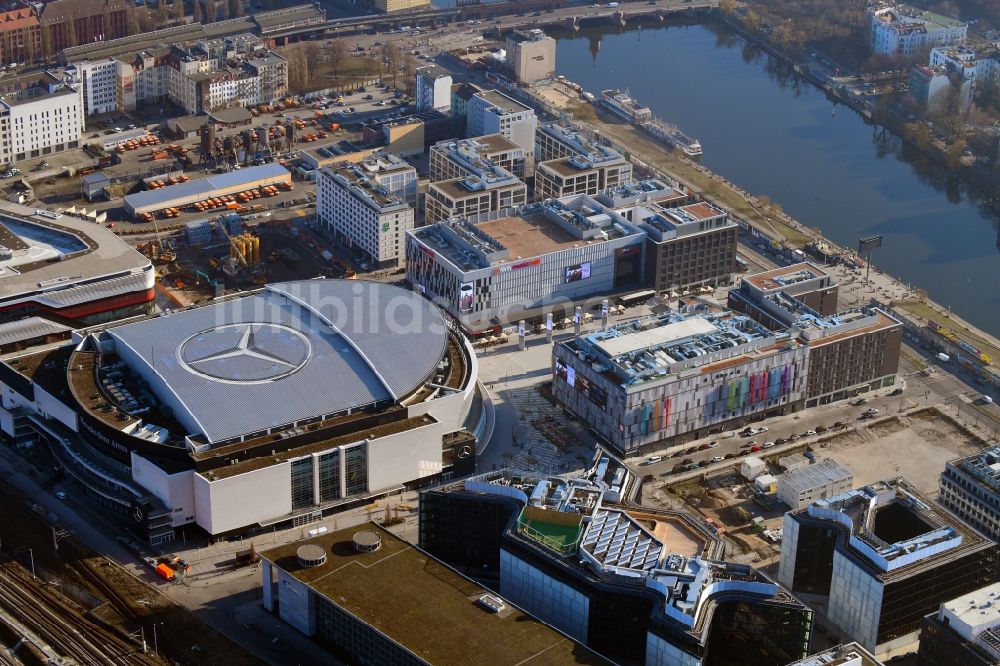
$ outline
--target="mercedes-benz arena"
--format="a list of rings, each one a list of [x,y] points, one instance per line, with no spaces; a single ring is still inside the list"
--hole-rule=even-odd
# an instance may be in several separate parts
[[[324,514],[371,501],[374,497],[473,471],[479,402],[475,400],[477,361],[465,338],[450,329],[438,309],[417,294],[390,285],[354,280],[312,280],[275,284],[253,293],[182,311],[76,332],[72,345],[4,358],[0,370],[3,392],[0,425],[11,436],[30,428],[42,435],[54,455],[93,498],[115,511],[152,542],[172,540],[176,528],[195,524],[213,536],[251,533],[277,526],[305,524]]]

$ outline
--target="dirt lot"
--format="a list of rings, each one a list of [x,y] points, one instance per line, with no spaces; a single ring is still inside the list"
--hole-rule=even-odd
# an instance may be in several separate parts
[[[923,410],[912,415],[875,422],[873,426],[846,433],[825,440],[815,451],[818,458],[830,457],[851,470],[855,476],[855,488],[881,479],[903,476],[916,485],[919,490],[931,498],[936,498],[938,491],[938,480],[947,460],[974,453],[986,444],[963,429],[950,418],[935,410]]]

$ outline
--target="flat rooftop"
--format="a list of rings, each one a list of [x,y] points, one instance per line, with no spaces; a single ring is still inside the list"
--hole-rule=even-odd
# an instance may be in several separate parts
[[[971,641],[985,631],[1000,626],[1000,583],[994,583],[941,604],[940,612],[949,619],[948,625],[965,639]]]
[[[507,113],[518,113],[532,110],[529,107],[507,96],[496,90],[489,90],[478,93],[476,96],[480,97],[486,101],[492,106],[501,110]]]
[[[828,272],[809,262],[802,262],[777,268],[756,274],[744,278],[744,281],[763,291],[768,291],[786,288],[807,280],[816,279],[829,276]]]
[[[410,207],[398,195],[381,185],[375,179],[378,169],[369,169],[360,164],[342,162],[323,169],[333,176],[338,185],[347,189],[353,197],[362,203],[381,212],[398,210]]]
[[[819,653],[814,654],[787,666],[883,666],[883,662],[879,661],[876,657],[863,647],[853,642],[834,647]]]
[[[437,190],[452,200],[461,200],[469,197],[480,196],[484,192],[495,190],[518,189],[526,189],[526,185],[522,181],[503,169],[490,167],[476,175],[466,175],[461,177],[429,183],[428,188]]]
[[[196,178],[186,182],[157,189],[140,192],[125,196],[126,205],[134,210],[141,211],[165,207],[175,201],[197,197],[209,198],[219,191],[226,190],[236,187],[243,187],[250,189],[257,186],[261,181],[273,179],[290,179],[290,172],[278,163],[276,162],[258,166],[254,166],[222,174],[215,174],[205,178]]]
[[[545,624],[509,604],[499,613],[492,613],[475,603],[484,594],[494,594],[372,522],[266,551],[260,554],[337,605],[428,662],[442,666],[469,664],[471,654],[477,663],[501,665],[611,664],[606,660]],[[319,546],[328,555],[325,564],[309,568],[299,566],[296,554],[298,548],[306,544]],[[381,537],[381,547],[373,552],[357,552],[353,546],[353,535],[366,529]]]
[[[526,258],[564,250],[585,242],[569,233],[547,218],[544,214],[539,213],[528,216],[510,216],[480,223],[476,226],[509,250],[509,256],[505,263],[515,262],[522,258]]]
[[[92,279],[130,271],[139,271],[151,267],[149,260],[104,226],[88,220],[53,213],[54,218],[35,215],[35,209],[0,200],[0,244],[14,251],[12,258],[0,260],[0,303],[33,292],[41,293],[57,290]]]

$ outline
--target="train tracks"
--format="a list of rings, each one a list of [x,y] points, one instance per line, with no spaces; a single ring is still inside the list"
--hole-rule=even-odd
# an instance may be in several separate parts
[[[35,579],[17,563],[3,562],[0,566],[0,617],[9,617],[33,635],[25,636],[25,640],[50,657],[54,654],[59,658],[54,663],[87,665],[91,664],[130,665],[156,663],[153,656],[142,654],[141,649],[109,628],[85,618],[78,608],[41,581]]]

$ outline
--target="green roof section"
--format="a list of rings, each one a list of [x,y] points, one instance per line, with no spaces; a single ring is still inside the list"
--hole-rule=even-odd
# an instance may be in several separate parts
[[[538,507],[526,506],[522,511],[517,522],[518,532],[538,542],[563,556],[571,555],[576,551],[583,532],[582,521],[582,515],[542,509]]]

